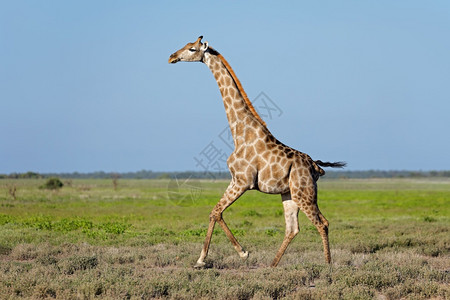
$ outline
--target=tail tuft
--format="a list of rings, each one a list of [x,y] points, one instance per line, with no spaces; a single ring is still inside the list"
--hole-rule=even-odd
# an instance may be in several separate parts
[[[345,167],[346,166],[346,162],[323,162],[320,160],[316,160],[315,163],[320,166],[324,167],[341,168]]]

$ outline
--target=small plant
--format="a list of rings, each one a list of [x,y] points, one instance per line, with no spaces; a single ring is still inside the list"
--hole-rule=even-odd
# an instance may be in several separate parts
[[[241,214],[244,216],[257,217],[261,217],[261,214],[255,210],[249,210],[245,211]]]
[[[17,187],[14,185],[9,185],[8,187],[8,191],[9,195],[14,199],[12,200],[16,200],[17,196],[16,197]]]
[[[207,229],[189,229],[181,232],[181,235],[186,236],[205,236],[207,232]]]
[[[99,226],[99,228],[103,229],[105,232],[115,234],[122,234],[131,226],[129,225],[124,223],[118,222],[107,222],[109,223],[104,223]]]
[[[426,216],[422,219],[426,222],[430,222],[429,223],[438,221],[434,218],[429,216]]]
[[[120,178],[120,174],[116,173],[112,173],[111,176],[113,184],[113,187],[115,191],[117,190],[118,186],[118,179]]]
[[[266,235],[270,236],[274,236],[281,231],[277,228],[266,228],[268,229],[264,229],[266,230],[264,231]]]
[[[98,264],[98,258],[95,256],[74,256],[67,259],[67,260],[60,263],[60,269],[66,274],[71,275],[75,273],[77,271],[87,270],[96,268]]]
[[[45,184],[40,187],[40,188],[44,189],[57,190],[63,187],[64,184],[63,183],[60,179],[55,177],[52,177],[48,179]]]

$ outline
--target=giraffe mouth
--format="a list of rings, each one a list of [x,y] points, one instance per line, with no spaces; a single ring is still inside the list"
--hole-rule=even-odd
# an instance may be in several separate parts
[[[180,59],[180,58],[173,57],[172,54],[169,58],[168,62],[172,64],[176,63],[181,60]]]

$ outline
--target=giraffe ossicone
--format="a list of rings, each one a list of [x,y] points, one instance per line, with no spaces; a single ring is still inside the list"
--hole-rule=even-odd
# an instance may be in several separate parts
[[[323,162],[319,160],[314,161],[310,156],[281,143],[271,134],[265,123],[256,111],[247,96],[238,78],[224,57],[206,42],[202,43],[202,35],[196,41],[188,44],[170,56],[169,63],[176,63],[181,61],[192,62],[201,62],[207,65],[217,82],[221,93],[235,148],[229,157],[227,162],[232,178],[230,183],[222,197],[212,210],[206,238],[199,258],[195,266],[199,268],[204,267],[214,229],[216,222],[220,225],[238,253],[241,258],[246,259],[249,254],[242,247],[234,236],[222,217],[222,213],[247,190],[255,190],[271,194],[281,194],[284,211],[286,227],[285,236],[281,245],[271,265],[277,266],[287,247],[298,232],[298,211],[302,211],[316,227],[322,239],[324,254],[326,262],[331,263],[331,258],[328,237],[328,222],[319,210],[317,203],[317,180],[325,173],[321,166],[328,167],[345,167],[345,162]]]

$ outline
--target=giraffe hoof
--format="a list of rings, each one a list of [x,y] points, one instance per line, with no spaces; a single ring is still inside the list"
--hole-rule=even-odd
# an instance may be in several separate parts
[[[206,263],[204,262],[197,262],[194,266],[195,269],[202,269],[206,267]]]
[[[243,251],[245,252],[239,253],[239,254],[242,259],[245,260],[248,258],[249,254],[249,252],[247,251]]]

